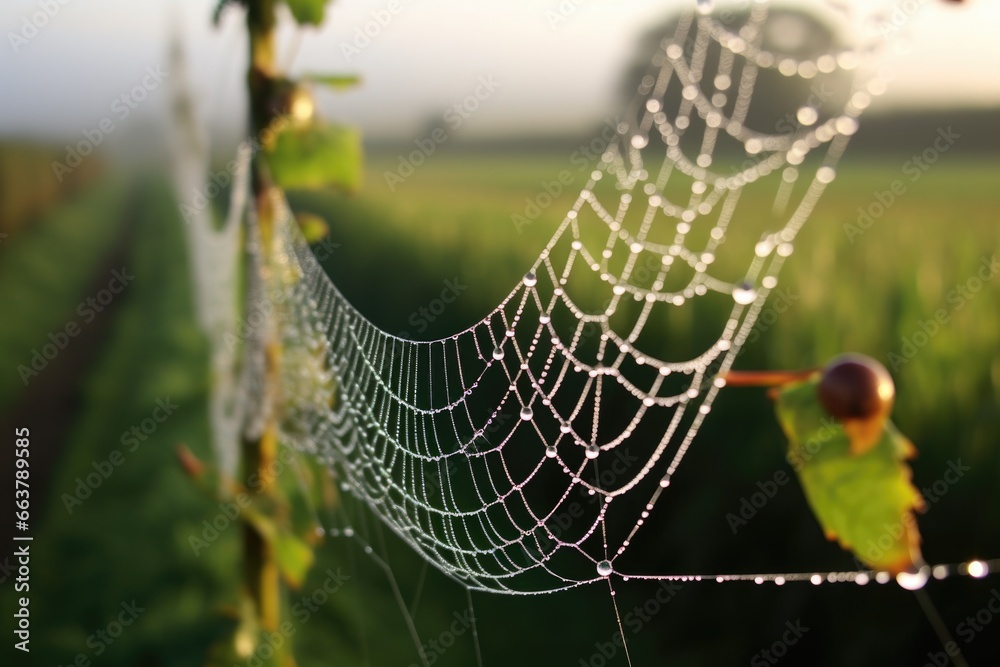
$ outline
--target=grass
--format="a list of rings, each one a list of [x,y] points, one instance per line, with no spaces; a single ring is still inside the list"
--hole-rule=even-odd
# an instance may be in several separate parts
[[[979,290],[958,299],[953,292],[973,278],[1000,248],[1000,230],[994,222],[994,188],[1000,164],[950,155],[915,181],[901,170],[905,158],[846,162],[798,240],[797,250],[785,267],[780,286],[794,301],[791,309],[775,321],[746,355],[747,362],[766,367],[812,366],[843,350],[858,350],[876,357],[895,371],[900,385],[899,416],[925,427],[931,402],[950,416],[997,412],[1000,362],[994,359],[996,341],[1000,338],[1000,315],[995,302],[1000,277],[993,276]],[[450,327],[467,326],[489,311],[529,267],[586,180],[584,174],[558,155],[480,157],[437,155],[391,194],[381,174],[395,165],[395,156],[375,156],[369,164],[364,191],[356,197],[295,195],[294,204],[323,214],[332,224],[332,238],[342,245],[327,268],[362,311],[390,331],[405,330],[407,315],[434,298],[444,279],[456,278],[469,287],[444,321],[426,335],[447,335]],[[768,208],[768,193],[752,192],[740,204],[740,214],[725,245],[745,249],[754,245],[761,228],[756,211]],[[572,173],[576,182],[532,223],[519,231],[511,219],[564,169]],[[854,237],[860,207],[867,209],[898,178],[908,188],[869,229]],[[904,339],[912,340],[920,325],[943,309],[948,320],[911,361],[904,356]],[[970,439],[981,447],[986,434],[974,428]],[[703,339],[716,333],[698,329],[693,334]]]
[[[147,187],[128,247],[138,277],[115,316],[113,328],[81,381],[83,403],[73,415],[68,441],[53,478],[34,563],[40,653],[51,664],[69,664],[78,652],[96,658],[86,638],[113,618],[121,601],[135,599],[147,608],[138,625],[99,658],[104,665],[193,665],[230,623],[221,612],[235,600],[236,531],[195,559],[185,539],[219,511],[214,501],[199,494],[173,464],[173,446],[181,440],[208,457],[206,348],[194,324],[182,229],[166,191]],[[948,293],[969,280],[1000,243],[993,213],[1000,166],[955,155],[924,174],[866,233],[850,242],[842,227],[902,173],[903,158],[846,162],[800,238],[779,284],[794,300],[738,361],[741,368],[789,368],[814,365],[843,350],[863,351],[884,361],[943,307],[950,320],[895,373],[899,397],[895,420],[922,451],[914,466],[918,487],[938,480],[952,459],[972,468],[921,520],[928,560],[945,561],[1000,554],[1000,519],[983,509],[1000,506],[997,450],[1000,318],[995,277],[956,307]],[[410,330],[409,315],[438,296],[446,279],[468,287],[422,336],[444,335],[473,323],[490,310],[528,268],[576,194],[572,188],[519,233],[510,219],[565,169],[581,188],[585,175],[564,154],[476,156],[441,153],[392,193],[382,177],[396,156],[372,156],[364,190],[355,196],[295,194],[293,204],[324,215],[338,244],[326,266],[341,289],[375,322],[393,333]],[[724,515],[784,465],[780,435],[766,398],[751,390],[724,391],[640,549],[647,570],[803,569],[819,563],[847,567],[850,559],[824,541],[797,488],[781,492],[739,536],[731,535]],[[813,629],[795,651],[819,664],[919,664],[936,645],[913,598],[894,587],[749,587],[688,585],[642,632],[628,637],[636,664],[698,665],[742,663],[781,634],[785,620],[800,618]],[[121,189],[104,189],[70,202],[26,230],[3,249],[4,325],[0,332],[6,359],[31,348],[72,311],[120,229]],[[344,567],[352,580],[298,635],[302,665],[419,664],[384,574],[350,541],[332,541],[319,549],[320,562],[303,590],[308,593],[322,581],[324,569]],[[476,610],[487,664],[579,664],[611,638],[615,626],[606,591],[594,588],[556,596],[522,599],[476,596]],[[390,537],[391,564],[424,640],[437,638],[465,608],[465,594],[431,570],[416,605],[423,563]],[[164,395],[183,406],[70,516],[59,498],[121,443],[121,433],[145,418]],[[949,626],[988,602],[987,582],[948,582],[930,590]],[[766,223],[766,193],[748,192],[726,246],[746,250]],[[707,325],[719,315],[708,308],[684,323],[654,330],[667,347],[683,335],[703,343],[719,333]],[[436,665],[471,665],[471,640],[463,635]],[[620,589],[618,602],[626,611],[650,599],[650,588],[633,582]],[[996,643],[985,636],[965,648],[972,664],[994,653]],[[30,279],[16,281],[13,267],[48,267]],[[3,396],[7,407],[18,397],[11,383]]]

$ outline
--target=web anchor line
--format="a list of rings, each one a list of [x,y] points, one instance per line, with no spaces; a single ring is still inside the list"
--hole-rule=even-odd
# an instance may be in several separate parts
[[[257,295],[274,295],[274,320],[283,342],[281,389],[273,399],[281,417],[282,440],[333,469],[341,485],[428,563],[469,590],[518,595],[542,594],[616,578],[817,583],[882,580],[885,572],[839,572],[703,575],[624,575],[614,568],[667,490],[749,336],[803,225],[836,175],[836,167],[864,111],[885,87],[874,44],[862,43],[811,54],[783,55],[767,39],[768,2],[753,2],[741,26],[729,27],[702,13],[684,15],[653,58],[654,73],[643,78],[628,115],[555,232],[521,280],[491,313],[470,327],[436,341],[412,341],[379,330],[348,302],[310,251],[283,199],[274,202],[279,219],[273,256]],[[666,350],[648,330],[709,299],[728,312],[715,339],[688,353]],[[783,133],[756,118],[758,82],[777,77],[793,83],[787,99],[799,124]],[[954,575],[982,576],[998,568],[997,561],[974,561],[912,573],[903,585]],[[809,82],[827,82],[837,93],[818,106],[808,101]],[[566,522],[567,508],[583,497],[585,510]],[[731,235],[757,239],[749,248],[726,242]],[[636,515],[625,499],[648,498]],[[849,22],[839,4],[831,19]],[[349,536],[347,526],[329,533]]]

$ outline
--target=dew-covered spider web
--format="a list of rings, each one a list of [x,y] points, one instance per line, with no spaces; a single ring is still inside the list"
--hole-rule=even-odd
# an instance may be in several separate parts
[[[274,201],[280,217],[270,261],[250,287],[250,301],[267,302],[283,346],[280,390],[261,396],[260,418],[279,410],[283,441],[332,467],[344,491],[354,496],[434,567],[471,590],[516,594],[553,592],[615,577],[773,581],[867,581],[887,573],[845,572],[686,574],[630,571],[619,566],[650,514],[670,499],[670,486],[725,383],[721,378],[735,362],[821,194],[836,178],[838,163],[870,102],[886,88],[878,54],[885,42],[845,6],[824,5],[833,37],[808,42],[794,53],[780,51],[786,39],[767,2],[753,2],[739,21],[716,19],[705,5],[681,18],[661,45],[585,186],[523,278],[490,314],[469,328],[436,341],[406,340],[376,328],[332,283],[302,236],[283,199]],[[715,339],[671,343],[648,334],[652,322],[671,329],[721,311]],[[557,520],[580,491],[596,498],[568,528]],[[726,244],[740,227],[738,236],[752,243]],[[763,92],[775,90],[786,96],[776,102]]]

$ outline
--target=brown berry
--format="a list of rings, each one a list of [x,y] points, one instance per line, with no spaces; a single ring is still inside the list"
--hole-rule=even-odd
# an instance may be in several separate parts
[[[891,377],[883,365],[871,357],[855,354],[845,354],[834,358],[825,366],[818,387],[818,397],[823,407],[831,416],[839,421],[867,420],[888,415],[891,409],[894,398],[894,385]]]

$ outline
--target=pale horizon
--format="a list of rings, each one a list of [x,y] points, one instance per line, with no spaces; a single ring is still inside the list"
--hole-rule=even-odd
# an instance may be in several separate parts
[[[319,109],[326,118],[360,127],[366,136],[376,140],[412,138],[452,103],[472,93],[481,77],[492,77],[499,87],[460,130],[465,138],[571,134],[589,130],[617,110],[622,73],[638,56],[636,39],[690,2],[675,0],[581,0],[572,14],[553,20],[559,1],[515,0],[492,4],[445,0],[414,0],[414,11],[402,0],[399,11],[366,47],[351,49],[359,28],[387,3],[367,0],[341,0],[328,6],[327,26],[299,31],[287,24],[280,33],[281,54],[293,73],[312,71],[360,74],[365,84],[350,92],[318,94]],[[209,127],[223,136],[238,135],[242,122],[245,50],[240,10],[227,10],[219,30],[210,26],[212,0],[150,0],[141,4],[112,0],[96,0],[88,4],[68,3],[33,37],[15,51],[8,34],[19,29],[26,14],[37,10],[37,2],[7,3],[0,10],[0,26],[6,42],[0,49],[0,85],[7,92],[0,115],[0,134],[36,137],[74,137],[104,117],[115,99],[140,81],[147,66],[165,65],[173,27],[182,29],[191,82]],[[924,0],[920,12],[906,20],[911,47],[887,92],[870,111],[880,113],[905,109],[1000,108],[1000,77],[985,72],[1000,72],[1000,50],[990,46],[1000,19],[1000,4],[974,0],[960,5]],[[166,118],[169,93],[158,89],[139,110],[147,119]]]

